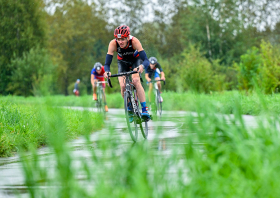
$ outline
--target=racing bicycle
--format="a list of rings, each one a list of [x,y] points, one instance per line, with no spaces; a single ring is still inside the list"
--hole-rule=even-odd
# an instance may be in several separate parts
[[[106,83],[106,81],[97,81],[99,82],[95,82],[96,88],[96,93],[97,97],[96,106],[99,112],[101,112],[105,114],[105,106],[106,102],[105,99],[105,95],[102,85],[102,83]]]
[[[155,101],[155,105],[153,105],[155,108],[155,114],[156,116],[158,112],[159,116],[161,116],[162,112],[162,103],[161,99],[160,92],[158,89],[158,87],[157,82],[159,81],[163,81],[165,86],[165,81],[163,80],[152,80],[149,82],[147,83],[154,83],[154,91]]]
[[[124,100],[125,115],[128,128],[131,137],[134,142],[136,142],[138,138],[138,129],[140,128],[142,134],[145,139],[147,139],[148,133],[148,121],[150,120],[145,120],[141,118],[141,113],[139,109],[139,105],[140,103],[138,98],[136,89],[132,82],[131,77],[132,74],[139,73],[136,71],[129,71],[131,72],[127,72],[116,74],[114,74],[109,77],[108,78],[108,83],[111,88],[113,87],[110,80],[110,77],[117,77],[121,76],[125,77],[124,80],[125,83]],[[133,120],[130,120],[130,117],[133,117]]]

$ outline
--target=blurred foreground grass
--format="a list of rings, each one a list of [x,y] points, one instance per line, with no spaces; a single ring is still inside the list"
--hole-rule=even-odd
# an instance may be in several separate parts
[[[168,116],[168,121],[178,122],[178,137],[166,138],[160,138],[172,132],[159,124],[155,129],[154,139],[135,143],[124,141],[116,134],[115,123],[110,120],[106,123],[108,131],[93,142],[90,140],[89,133],[85,133],[85,142],[83,151],[76,151],[70,148],[59,134],[66,134],[67,123],[61,124],[61,114],[53,114],[55,119],[51,119],[47,127],[57,126],[49,137],[50,145],[54,151],[53,155],[46,157],[41,156],[34,150],[32,159],[28,158],[22,153],[22,159],[25,176],[25,181],[30,197],[127,197],[131,198],[146,197],[212,197],[280,197],[280,190],[278,186],[280,181],[279,154],[280,145],[279,118],[278,114],[268,114],[262,113],[257,119],[255,123],[247,123],[243,116],[243,103],[238,94],[226,99],[231,101],[231,111],[233,115],[227,115],[217,114],[217,105],[204,99],[198,99],[193,102],[193,107],[198,114],[188,114],[180,120]],[[267,103],[266,98],[258,98],[260,107],[265,107]],[[56,166],[51,166],[51,161]],[[172,144],[168,143],[172,140]]]
[[[69,140],[75,138],[83,134],[88,133],[101,128],[103,124],[102,117],[96,113],[85,111],[72,110],[59,107],[54,107],[51,101],[40,98],[36,98],[37,102],[33,104],[33,102],[28,102],[23,98],[17,98],[16,101],[8,100],[0,100],[0,157],[9,156],[21,149],[28,150],[32,147],[37,148],[48,144],[48,136],[55,131],[58,126],[65,124],[65,130],[64,139]],[[59,123],[51,124],[53,119],[59,119]],[[86,124],[90,125],[86,131],[85,128]]]

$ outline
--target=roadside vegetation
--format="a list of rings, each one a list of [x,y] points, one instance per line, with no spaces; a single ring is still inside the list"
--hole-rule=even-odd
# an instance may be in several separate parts
[[[86,133],[90,133],[101,128],[103,124],[102,117],[96,113],[85,111],[72,110],[59,107],[54,107],[49,104],[46,104],[42,98],[37,100],[39,104],[26,103],[22,98],[19,99],[22,103],[18,102],[4,101],[0,100],[0,157],[10,156],[21,150],[30,150],[31,147],[38,148],[49,144],[48,140],[48,136],[55,131],[57,127],[63,123],[65,123],[65,132],[64,137],[67,141],[78,137]],[[53,125],[51,123],[53,119],[59,119],[59,122]],[[89,125],[86,131],[85,129],[85,125]]]

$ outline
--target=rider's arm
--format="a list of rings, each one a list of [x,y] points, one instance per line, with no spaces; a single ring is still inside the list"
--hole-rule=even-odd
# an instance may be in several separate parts
[[[145,52],[139,40],[135,37],[134,37],[132,41],[133,47],[138,51],[139,55],[139,56],[143,61],[142,65],[143,65],[145,69],[149,66],[149,61]]]
[[[164,72],[160,72],[161,76],[161,79],[165,80],[165,76]]]
[[[149,77],[149,74],[147,73],[145,73],[145,77],[148,82],[152,81],[151,80]]]
[[[114,52],[117,51],[117,47],[116,42],[115,40],[111,40],[110,44],[109,42],[108,51],[106,57],[104,66],[105,72],[110,72],[110,67],[113,57]]]
[[[162,79],[166,80],[165,79],[165,75],[161,66],[159,63],[157,63],[156,68],[158,68],[160,72],[161,78]]]

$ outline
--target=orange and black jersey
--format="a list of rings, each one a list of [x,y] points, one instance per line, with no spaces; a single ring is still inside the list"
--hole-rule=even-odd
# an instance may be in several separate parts
[[[118,57],[117,55],[118,60],[131,61],[135,60],[135,58],[139,57],[139,54],[137,50],[133,49],[132,40],[133,40],[133,36],[130,35],[129,38],[128,44],[126,48],[121,48],[117,42],[116,40],[117,48],[117,49]]]

